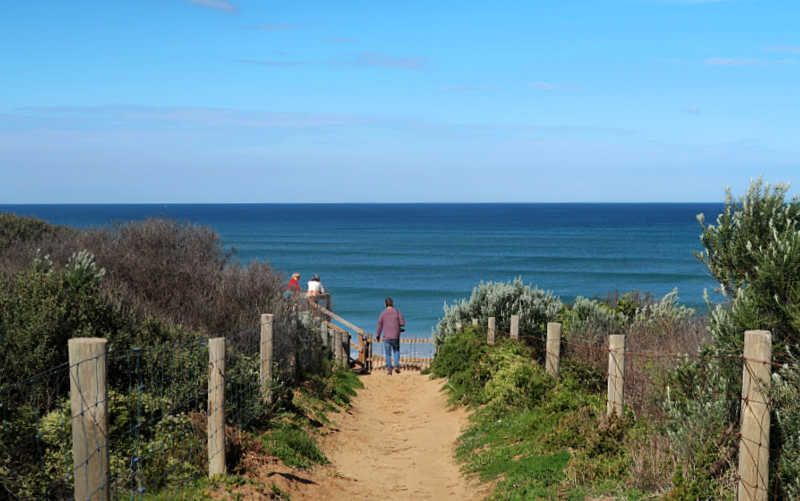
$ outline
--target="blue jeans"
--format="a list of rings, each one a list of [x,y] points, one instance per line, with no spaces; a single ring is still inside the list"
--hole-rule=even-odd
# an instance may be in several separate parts
[[[384,339],[384,346],[386,365],[387,370],[391,370],[393,366],[392,365],[392,353],[394,356],[395,361],[394,366],[395,368],[399,368],[400,362],[400,344],[399,339],[395,338],[396,339]]]

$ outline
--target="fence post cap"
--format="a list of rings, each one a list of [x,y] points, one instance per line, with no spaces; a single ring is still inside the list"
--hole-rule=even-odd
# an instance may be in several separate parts
[[[745,331],[745,336],[748,337],[766,338],[771,340],[771,331],[767,330],[749,330]]]
[[[76,337],[68,340],[68,345],[83,344],[88,344],[107,343],[107,338],[83,337]]]

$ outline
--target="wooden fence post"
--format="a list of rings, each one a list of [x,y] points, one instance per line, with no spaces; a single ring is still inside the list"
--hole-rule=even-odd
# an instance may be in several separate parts
[[[371,372],[373,365],[373,338],[371,333],[368,337],[367,352],[367,372]]]
[[[334,334],[334,358],[336,366],[340,366],[344,363],[342,362],[343,356],[343,336],[340,330],[336,330]]]
[[[608,388],[607,405],[607,416],[616,413],[620,418],[623,414],[624,363],[625,335],[609,335],[609,342]]]
[[[518,341],[519,339],[519,323],[520,319],[519,315],[512,315],[510,323],[510,335],[512,339]]]
[[[271,403],[272,397],[272,393],[271,388],[273,380],[273,314],[261,314],[260,321],[260,386],[262,398],[266,404]]]
[[[741,429],[739,447],[738,482],[737,497],[738,501],[767,501],[768,481],[770,414],[768,391],[771,374],[770,368],[772,345],[770,331],[745,331],[741,411]]]
[[[328,340],[328,329],[327,320],[323,319],[321,323],[320,335],[323,346],[326,347],[329,345]]]
[[[68,340],[68,349],[70,369],[70,390],[74,491],[74,499],[95,501],[110,500],[108,441],[107,390],[106,382],[107,368],[106,362],[107,340],[100,338],[74,338]]]
[[[366,340],[364,334],[363,329],[359,329],[358,333],[359,345],[359,361],[362,367],[362,368],[366,368]]]
[[[560,352],[561,330],[562,326],[561,323],[555,322],[548,322],[547,327],[546,352],[546,370],[552,377],[558,377],[560,361]]]
[[[225,416],[224,412],[225,398],[225,337],[211,338],[208,343],[209,361],[207,434],[208,438],[208,456],[209,476],[226,473],[225,448]]]
[[[479,321],[478,318],[472,318],[472,324],[473,326],[477,326],[479,325]]]
[[[495,317],[492,316],[488,318],[487,341],[487,345],[495,345]]]
[[[463,327],[462,322],[458,321],[456,323],[456,332],[458,332],[462,331]]]

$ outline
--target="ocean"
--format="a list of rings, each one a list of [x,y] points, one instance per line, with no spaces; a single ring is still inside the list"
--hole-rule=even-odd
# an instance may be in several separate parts
[[[332,294],[334,311],[368,331],[373,331],[385,297],[391,296],[407,320],[407,334],[427,338],[442,315],[443,303],[470,296],[472,288],[481,281],[508,281],[520,276],[524,282],[552,291],[566,302],[578,296],[593,297],[637,289],[660,297],[677,287],[681,302],[704,312],[703,290],[713,291],[716,284],[692,252],[701,249],[696,214],[705,213],[707,221],[714,221],[723,204],[158,204],[84,205],[0,205],[0,211],[39,217],[54,224],[87,227],[160,216],[209,226],[219,233],[226,247],[234,249],[236,259],[246,264],[254,260],[265,261],[286,275],[299,271],[303,285],[315,273],[320,275],[325,288]]]

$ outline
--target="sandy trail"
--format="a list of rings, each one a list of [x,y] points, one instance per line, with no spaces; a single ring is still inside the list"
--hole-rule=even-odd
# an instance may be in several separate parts
[[[445,393],[441,391],[442,383],[415,372],[406,372],[388,377],[382,373],[362,377],[365,386],[354,399],[351,412],[331,416],[339,429],[324,441],[323,447],[331,462],[328,474],[292,493],[292,499],[336,501],[340,500],[451,499],[467,500],[478,499],[485,495],[480,488],[465,480],[453,458],[455,444],[461,430],[468,420],[465,409],[448,409]]]

